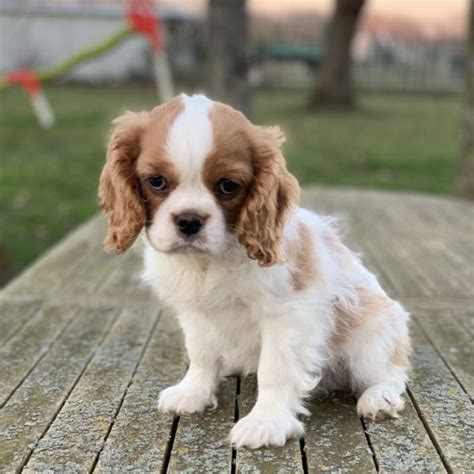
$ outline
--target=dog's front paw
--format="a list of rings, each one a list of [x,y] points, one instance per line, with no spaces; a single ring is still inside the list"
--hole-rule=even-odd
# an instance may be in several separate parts
[[[245,446],[254,449],[264,446],[283,446],[289,438],[303,435],[304,429],[302,422],[289,412],[268,418],[251,413],[243,418],[235,425],[231,431],[230,436],[231,443],[237,448]]]
[[[398,412],[403,409],[404,404],[399,394],[391,387],[387,385],[375,385],[364,391],[357,403],[357,411],[358,415],[364,418],[373,420],[382,419],[387,415],[393,418],[398,418]]]
[[[209,395],[205,390],[197,386],[184,383],[180,383],[163,390],[160,395],[158,403],[158,409],[163,412],[167,412],[179,414],[189,414],[203,411],[207,408],[217,408],[217,397],[213,394]]]

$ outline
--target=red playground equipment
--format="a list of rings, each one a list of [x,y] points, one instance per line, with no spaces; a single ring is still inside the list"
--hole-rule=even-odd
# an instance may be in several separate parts
[[[55,118],[53,110],[42,88],[42,83],[59,77],[67,71],[78,64],[96,57],[115,47],[132,34],[140,34],[145,36],[149,43],[153,61],[153,71],[159,100],[163,102],[173,97],[173,81],[166,53],[162,23],[160,18],[155,13],[152,0],[129,0],[125,16],[127,20],[127,25],[116,33],[99,44],[94,45],[75,53],[61,62],[48,68],[36,70],[24,69],[11,71],[0,78],[0,91],[12,86],[18,86],[23,88],[27,94],[39,123],[44,129],[54,126]]]

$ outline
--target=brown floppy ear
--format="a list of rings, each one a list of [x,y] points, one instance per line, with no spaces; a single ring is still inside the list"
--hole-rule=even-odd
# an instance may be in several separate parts
[[[146,219],[146,212],[142,198],[140,184],[134,169],[136,160],[140,152],[140,143],[142,134],[149,122],[149,113],[145,112],[136,113],[128,112],[113,121],[115,128],[108,145],[106,162],[101,174],[99,188],[100,204],[104,212],[108,213],[108,233],[104,241],[104,248],[120,254],[127,250],[135,240],[145,223]]]
[[[289,214],[296,206],[299,200],[299,186],[297,180],[288,172],[280,147],[285,140],[281,130],[277,127],[264,128],[260,127],[252,127],[255,134],[251,138],[251,146],[253,155],[254,181],[241,211],[237,227],[239,242],[245,246],[249,257],[258,261],[260,266],[269,266],[283,261],[281,253],[281,246],[284,225]]]

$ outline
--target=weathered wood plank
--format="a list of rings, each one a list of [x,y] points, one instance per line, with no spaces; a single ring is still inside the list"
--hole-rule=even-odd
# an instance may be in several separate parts
[[[90,253],[98,253],[101,248],[101,243],[106,230],[103,218],[98,216],[86,223],[70,236],[63,240],[49,251],[18,278],[14,279],[2,292],[7,295],[22,295],[29,298],[35,295],[43,296],[49,294],[55,294],[60,287],[67,287],[68,282],[72,280],[74,271]]]
[[[152,301],[154,297],[150,288],[141,281],[141,275],[143,272],[143,264],[142,257],[139,252],[140,246],[138,244],[123,256],[115,256],[116,263],[114,268],[103,280],[97,292],[103,297],[127,297],[131,299],[139,299],[143,301],[149,300]]]
[[[414,315],[420,311],[430,313],[431,311],[448,313],[460,327],[465,334],[464,338],[469,337],[474,338],[474,298],[403,298],[402,302],[407,309]]]
[[[107,436],[112,423],[121,405],[124,396],[148,340],[157,316],[157,311],[153,310],[146,311],[125,308],[71,393],[63,407],[46,433],[37,444],[25,468],[27,472],[42,471],[53,469],[67,472],[88,471],[92,468]]]
[[[81,261],[81,265],[74,271],[74,278],[67,282],[67,286],[62,290],[69,294],[74,294],[89,295],[95,292],[96,288],[100,285],[106,276],[114,270],[119,258],[113,254],[104,252],[99,246],[92,251]]]
[[[304,437],[306,458],[309,472],[375,472],[375,466],[370,448],[367,442],[361,422],[356,413],[355,402],[352,396],[345,394],[335,394],[328,397],[317,397],[308,404],[308,408],[311,412],[311,416],[305,420],[306,432]]]
[[[219,392],[219,407],[215,410],[188,416],[181,416],[175,437],[169,465],[169,472],[190,472],[191,468],[196,473],[222,473],[231,471],[232,450],[228,436],[234,422],[234,417],[236,397],[236,378],[230,378],[222,382]]]
[[[420,279],[412,273],[408,274],[405,279],[400,279],[393,275],[393,265],[400,267],[398,259],[394,254],[392,247],[386,244],[396,238],[396,230],[391,227],[387,230],[391,233],[388,237],[383,234],[387,227],[385,209],[396,204],[390,195],[383,194],[372,200],[372,193],[345,190],[341,192],[335,192],[331,190],[323,190],[319,192],[311,190],[303,195],[307,198],[303,201],[307,206],[320,212],[341,217],[343,221],[343,226],[347,231],[347,236],[343,239],[350,248],[358,251],[362,254],[363,260],[379,278],[388,292],[393,296],[406,294],[414,288],[420,289]],[[430,294],[421,286],[422,294]],[[382,251],[378,252],[379,242],[381,242]],[[379,258],[379,252],[383,258]],[[420,291],[416,291],[418,296]]]
[[[377,461],[378,468],[383,472],[436,472],[445,471],[442,462],[410,399],[406,397],[406,405],[399,418],[373,422],[369,421],[364,421],[368,436]]]
[[[464,237],[458,238],[464,232],[453,232],[453,228],[447,228],[445,223],[437,213],[437,222],[434,215],[427,221],[423,219],[424,215],[420,210],[420,206],[414,206],[414,200],[399,200],[398,211],[400,216],[396,222],[399,227],[395,226],[395,216],[389,216],[395,212],[391,210],[386,212],[389,217],[384,235],[387,235],[390,230],[396,229],[396,245],[410,256],[409,266],[418,272],[426,285],[430,284],[431,294],[435,296],[474,296],[474,287],[472,283],[474,276],[474,241],[470,240],[469,247]],[[458,255],[457,248],[460,244],[462,248],[462,255]]]
[[[384,267],[388,269],[398,296],[445,296],[473,294],[472,276],[474,271],[474,243],[467,236],[473,232],[453,232],[453,225],[447,225],[443,217],[436,213],[436,206],[441,205],[444,201],[415,196],[384,193],[378,194],[363,192],[354,193],[349,190],[336,193],[323,191],[318,200],[314,197],[308,201],[332,213],[342,209],[349,218],[349,227],[355,235],[355,240],[361,244],[367,253],[376,255],[378,274]],[[461,205],[464,215],[473,215],[473,206]],[[433,210],[428,221],[423,213],[428,203]],[[473,228],[472,224],[463,224],[467,228]],[[459,222],[454,228],[462,227]]]
[[[474,243],[471,238],[474,232],[474,207],[471,203],[443,198],[431,198],[423,196],[404,196],[403,203],[411,209],[416,210],[416,220],[429,231],[434,231],[437,235],[441,230],[449,240],[450,243],[461,242],[465,250],[473,249]],[[454,228],[458,232],[453,232]]]
[[[434,308],[446,310],[451,310],[454,312],[463,311],[474,312],[474,298],[470,297],[461,298],[455,297],[432,298],[418,297],[404,297],[403,301],[408,309],[412,311],[419,309],[432,309]]]
[[[11,338],[21,328],[23,324],[31,318],[39,306],[39,300],[19,301],[13,301],[5,299],[0,300],[0,344],[3,344]]]
[[[446,314],[451,323],[459,326],[460,330],[465,333],[464,338],[474,338],[474,298],[403,298],[402,302],[407,309],[412,314],[423,313],[427,318],[432,311],[435,317],[439,313]]]
[[[129,388],[122,406],[116,418],[110,434],[100,455],[95,471],[108,473],[115,471],[119,465],[123,472],[157,472],[162,470],[166,457],[166,452],[171,432],[173,420],[173,416],[161,414],[157,408],[159,392],[166,387],[176,383],[182,378],[186,367],[187,358],[184,348],[183,337],[175,317],[165,310],[161,317],[154,335]]]
[[[413,252],[409,251],[409,239],[402,242],[402,237],[399,230],[404,217],[393,210],[378,209],[376,214],[371,215],[378,224],[372,226],[370,235],[364,243],[364,247],[369,255],[374,256],[373,263],[378,271],[383,271],[388,274],[388,278],[393,284],[394,293],[397,297],[406,296],[437,296],[438,287],[423,273],[423,269],[414,260]]]
[[[422,237],[422,234],[418,232],[414,229],[413,235],[408,238],[400,239],[398,245],[410,258],[410,265],[417,268],[417,271],[424,280],[425,284],[430,285],[432,295],[442,297],[458,297],[474,296],[474,287],[472,283],[474,276],[469,274],[471,272],[461,272],[462,266],[457,262],[449,258],[449,242],[439,237],[430,236]],[[474,268],[474,260],[472,264]]]
[[[413,369],[409,385],[417,410],[421,412],[425,423],[429,425],[431,435],[441,451],[447,463],[454,472],[471,471],[474,464],[474,420],[471,403],[468,396],[457,382],[426,337],[415,324],[412,328],[412,335],[414,344]]]
[[[450,312],[443,310],[418,310],[414,315],[419,324],[430,341],[442,357],[472,400],[474,399],[474,343],[471,336],[460,325]]]
[[[31,320],[26,323],[7,344],[0,349],[0,408],[4,405],[11,395],[41,358],[45,355],[60,335],[66,329],[67,325],[77,312],[77,308],[57,305],[50,306],[44,305]]]
[[[293,439],[288,441],[285,447],[263,448],[253,450],[245,448],[241,448],[237,450],[236,463],[236,472],[241,473],[245,472],[258,473],[272,472],[273,473],[303,473],[303,467],[299,439]],[[252,408],[256,400],[257,388],[257,382],[255,376],[250,376],[241,378],[240,392],[238,399],[238,406],[239,418],[243,418]]]
[[[0,412],[0,472],[12,472],[18,470],[26,461],[36,443],[47,429],[59,410],[90,359],[93,355],[117,314],[117,310],[103,308],[99,310],[80,311],[66,332],[52,348]]]
[[[3,381],[7,381],[9,399],[0,413],[0,471],[20,469],[34,450],[26,470],[96,470],[105,472],[122,471],[162,471],[170,454],[169,471],[204,471],[208,466],[230,468],[230,447],[224,443],[231,425],[233,403],[223,403],[219,411],[180,419],[179,424],[156,410],[159,390],[180,380],[187,360],[180,332],[173,318],[163,318],[147,345],[151,320],[142,321],[127,337],[124,324],[100,346],[116,314],[108,305],[134,307],[137,315],[159,310],[148,291],[136,284],[141,264],[140,257],[132,252],[121,258],[102,255],[101,242],[105,232],[103,219],[99,216],[62,242],[1,293],[14,308],[6,314],[4,302],[0,303],[0,341],[8,341],[0,351],[0,395]],[[433,443],[442,454],[444,464],[455,472],[468,470],[474,463],[471,433],[474,424],[469,399],[458,382],[472,395],[472,339],[474,332],[474,207],[455,201],[399,194],[337,190],[317,190],[303,193],[306,203],[317,210],[347,217],[350,247],[363,250],[388,292],[413,307],[416,318],[414,372],[410,385],[411,397],[400,419],[367,424],[367,435],[381,470],[444,470]],[[306,457],[309,473],[329,467],[333,470],[359,470],[354,466],[361,461],[361,471],[374,469],[370,453],[362,450],[365,442],[352,403],[325,401],[331,404],[313,412],[311,419],[307,421]],[[299,444],[295,439],[282,449],[237,450],[236,471],[271,472],[303,472]],[[255,380],[252,387],[244,378],[239,406],[241,417],[250,410],[255,399]],[[72,313],[57,318],[52,311],[48,318],[32,307],[34,299],[47,300],[48,307]],[[130,350],[113,357],[112,341],[120,332],[130,343]],[[2,371],[6,354],[13,366]],[[200,455],[198,448],[204,441],[208,452]],[[202,432],[197,443],[192,443],[198,429]],[[112,360],[109,375],[104,360]],[[226,423],[216,424],[224,412]],[[45,318],[43,330],[37,318]],[[74,314],[74,305],[84,309]],[[173,449],[170,438],[176,432]],[[199,469],[191,463],[198,458]],[[81,407],[89,400],[91,407]]]
[[[474,338],[474,304],[470,306],[466,304],[464,308],[458,308],[452,309],[452,313],[454,317],[458,320],[464,329]]]

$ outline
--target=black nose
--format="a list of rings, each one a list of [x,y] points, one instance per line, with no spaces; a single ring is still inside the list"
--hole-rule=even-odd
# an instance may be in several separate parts
[[[199,215],[195,213],[189,212],[185,212],[175,216],[175,223],[180,232],[186,236],[190,236],[198,233],[202,227],[204,222],[203,218]]]

